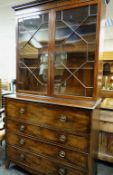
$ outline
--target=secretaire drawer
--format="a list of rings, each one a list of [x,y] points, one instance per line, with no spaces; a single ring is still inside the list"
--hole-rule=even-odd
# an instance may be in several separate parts
[[[10,131],[11,131],[15,133],[19,133],[31,136],[33,136],[40,139],[46,139],[48,141],[54,142],[58,144],[64,145],[68,147],[72,147],[85,152],[89,152],[89,138],[88,136],[82,137],[84,136],[79,136],[66,132],[58,131],[51,129],[46,128],[38,126],[25,123],[21,122],[18,122],[13,120],[7,119],[6,122],[6,128]]]
[[[35,172],[34,174],[42,173],[44,175],[44,174],[51,175],[87,175],[87,172],[81,172],[80,170],[76,170],[76,166],[75,169],[73,169],[63,165],[62,163],[58,164],[59,163],[54,163],[54,162],[45,158],[40,157],[35,155],[35,156],[32,154],[24,152],[21,150],[14,148],[8,146],[7,149],[7,151],[9,159],[13,160],[22,165],[26,166],[27,167],[25,168],[30,167],[34,170],[36,170],[33,172]]]
[[[75,166],[80,166],[87,169],[88,163],[88,155],[75,151],[63,148],[63,147],[48,143],[49,142],[44,143],[46,142],[39,141],[35,139],[31,139],[20,135],[16,135],[11,133],[7,133],[6,138],[6,139],[7,144],[13,145],[19,147],[21,147],[21,149],[24,149],[32,153],[35,153],[41,155],[46,156],[59,161],[59,162],[62,161],[63,163],[67,163],[72,165]]]
[[[8,117],[20,119],[24,121],[28,121],[32,123],[39,124],[42,126],[44,126],[48,125],[54,128],[55,127],[64,130],[71,130],[71,132],[84,133],[88,133],[90,132],[91,114],[89,110],[85,110],[72,108],[64,107],[53,105],[47,105],[36,103],[24,102],[12,100],[9,100],[7,103],[6,109],[6,113]]]

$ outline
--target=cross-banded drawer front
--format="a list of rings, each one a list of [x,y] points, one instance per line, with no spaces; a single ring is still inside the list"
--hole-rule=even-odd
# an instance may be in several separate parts
[[[9,119],[6,123],[7,123],[6,125],[7,129],[15,133],[21,133],[26,135],[33,136],[40,139],[46,139],[47,141],[51,141],[56,143],[59,144],[64,145],[68,147],[72,147],[82,151],[87,152],[89,151],[89,137],[83,137],[75,135],[65,132],[57,131],[50,129],[42,127],[37,126],[35,125],[31,125],[26,123],[13,121]]]
[[[88,161],[88,157],[87,154],[85,154],[74,151],[67,149],[64,148],[56,145],[54,145],[47,143],[25,137],[17,135],[11,133],[7,133],[7,142],[8,144],[16,146],[29,151],[32,152],[36,153],[40,155],[42,155],[53,158],[56,160],[61,161],[64,163],[68,163],[73,165],[80,166],[84,168],[87,168]]]
[[[54,175],[87,175],[87,172],[81,172],[79,169],[78,171],[63,165],[62,163],[59,164],[49,160],[45,158],[42,158],[38,156],[28,153],[26,153],[18,149],[14,148],[8,146],[7,149],[8,155],[11,159],[15,161],[30,167],[35,170],[35,173],[38,174],[38,171],[40,173]]]
[[[6,107],[7,116],[14,118],[20,119],[26,122],[27,121],[29,120],[29,122],[37,124],[43,126],[49,126],[54,128],[54,127],[59,129],[64,130],[70,131],[74,133],[82,133],[82,134],[91,132],[90,131],[91,115],[89,111],[87,110],[80,110],[72,108],[62,107],[57,106],[53,105],[54,106],[41,104],[24,103],[20,101],[19,102],[15,101],[12,100],[7,103],[7,109]]]

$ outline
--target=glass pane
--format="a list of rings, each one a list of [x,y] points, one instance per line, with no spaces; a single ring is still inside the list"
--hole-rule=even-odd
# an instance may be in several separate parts
[[[85,96],[90,97],[93,95],[94,77],[94,71],[96,44],[96,18],[97,9],[95,5],[94,6],[92,5],[93,6],[88,6],[77,8],[61,11],[57,12],[56,15],[56,22],[55,43],[55,58],[54,65],[55,69],[54,78],[54,94],[79,96]]]
[[[97,13],[97,5],[94,5],[89,7],[90,13],[92,15],[96,15]]]
[[[113,61],[111,60],[107,61],[103,61],[103,69],[102,84],[102,90],[111,91],[113,91]]]
[[[48,76],[48,14],[40,14],[42,15],[37,14],[39,15],[29,16],[31,17],[21,18],[19,21],[19,77],[18,86],[20,90],[35,91],[39,94],[40,94],[42,95],[47,94],[47,89],[48,79],[47,74]]]

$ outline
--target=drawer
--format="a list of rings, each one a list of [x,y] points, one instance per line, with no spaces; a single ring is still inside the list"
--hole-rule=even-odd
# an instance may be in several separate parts
[[[104,110],[100,110],[100,114],[99,118],[100,116],[100,121],[110,122],[113,123],[113,111]]]
[[[98,156],[100,160],[109,161],[107,162],[112,162],[113,164],[113,134],[111,133],[109,133],[101,131],[100,133],[99,131],[99,152]]]
[[[57,131],[46,128],[40,127],[35,125],[25,124],[27,123],[13,121],[9,119],[6,123],[6,126],[8,130],[13,131],[13,133],[19,133],[19,132],[23,134],[36,137],[40,139],[45,139],[49,141],[54,142],[58,144],[64,145],[68,147],[72,147],[78,149],[82,151],[87,152],[89,151],[89,140],[88,136],[86,137],[79,136],[75,135],[65,132]]]
[[[106,143],[107,141],[106,148],[106,153],[112,156],[113,156],[113,133],[103,133],[106,137]]]
[[[72,132],[81,133],[88,133],[90,132],[91,120],[91,114],[89,110],[76,109],[72,108],[64,107],[53,105],[47,105],[36,103],[30,103],[12,100],[8,100],[6,107],[6,113],[8,117],[13,118],[20,119],[26,122],[28,121],[32,123],[38,124],[42,126],[49,126],[53,128],[57,128],[63,130],[68,130]]]
[[[113,133],[113,123],[108,122],[104,121],[100,121],[99,126],[100,124],[100,126],[99,130],[102,131],[106,132]]]
[[[79,171],[76,170],[63,165],[62,163],[58,164],[59,163],[54,163],[54,162],[45,158],[41,158],[41,157],[35,155],[35,156],[32,154],[26,153],[18,149],[14,148],[8,146],[7,149],[7,154],[9,158],[10,159],[17,162],[22,165],[26,166],[28,170],[30,168],[34,170],[35,174],[41,173],[49,175],[87,175],[87,172],[83,172],[79,170]]]
[[[34,153],[36,153],[40,155],[42,155],[53,158],[56,160],[58,160],[60,162],[62,161],[64,163],[73,164],[73,166],[80,166],[84,168],[87,168],[88,160],[88,155],[86,154],[81,153],[66,149],[62,147],[48,143],[47,141],[47,143],[33,139],[32,139],[18,135],[13,134],[11,133],[7,133],[6,137],[6,141],[8,144],[16,146]]]
[[[99,151],[104,154],[110,154],[108,155],[113,156],[113,134],[111,133],[104,132],[100,132],[99,135]]]

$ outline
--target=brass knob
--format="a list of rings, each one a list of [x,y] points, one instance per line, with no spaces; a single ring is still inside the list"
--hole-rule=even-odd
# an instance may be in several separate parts
[[[63,158],[67,155],[66,154],[64,151],[60,151],[59,154],[60,157]]]
[[[25,130],[26,126],[25,128],[25,125],[20,125],[20,130],[21,132]]]
[[[24,114],[25,112],[25,108],[21,107],[19,111],[20,114]]]
[[[20,154],[20,159],[21,161],[25,160],[25,155],[24,154]]]
[[[58,174],[61,175],[66,175],[67,173],[66,169],[64,168],[59,168],[58,170]]]
[[[62,144],[63,143],[66,141],[66,136],[64,135],[60,135],[59,140]]]
[[[67,116],[63,115],[60,116],[60,121],[62,122],[66,122],[67,120]]]
[[[21,144],[19,145],[24,145],[25,144],[25,140],[24,139],[20,139],[19,143]]]

